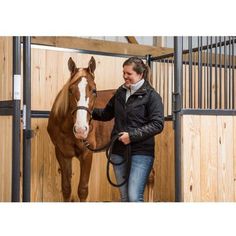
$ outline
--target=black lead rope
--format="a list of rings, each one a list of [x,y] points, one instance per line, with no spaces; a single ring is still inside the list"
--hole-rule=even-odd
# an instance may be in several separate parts
[[[110,184],[115,187],[120,187],[124,185],[128,180],[130,171],[131,163],[131,151],[130,144],[126,145],[125,148],[126,146],[124,153],[124,160],[118,163],[113,162],[111,159],[112,150],[115,142],[117,141],[120,136],[119,134],[117,135],[115,135],[108,144],[102,147],[95,149],[91,148],[90,145],[87,140],[83,140],[84,143],[87,148],[91,151],[95,152],[99,152],[105,149],[106,149],[107,165],[107,169],[106,167],[107,173],[107,178]],[[123,176],[124,180],[122,183],[118,184],[113,183],[110,177],[110,164],[115,165],[120,165],[124,163],[127,163],[127,172],[126,176]]]

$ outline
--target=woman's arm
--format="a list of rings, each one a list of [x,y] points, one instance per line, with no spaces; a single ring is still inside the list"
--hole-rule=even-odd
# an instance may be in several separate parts
[[[92,114],[92,118],[95,120],[104,121],[108,121],[112,119],[113,117],[114,119],[114,106],[115,96],[113,96],[109,101],[106,106],[105,108],[94,108]]]

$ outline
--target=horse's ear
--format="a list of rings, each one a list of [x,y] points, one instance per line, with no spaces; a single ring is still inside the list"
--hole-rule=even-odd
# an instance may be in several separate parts
[[[89,71],[93,74],[96,68],[96,62],[94,58],[95,57],[91,57],[90,61],[89,62],[88,67]]]
[[[75,73],[74,72],[76,68],[76,65],[72,58],[70,57],[68,61],[68,68],[71,73]]]

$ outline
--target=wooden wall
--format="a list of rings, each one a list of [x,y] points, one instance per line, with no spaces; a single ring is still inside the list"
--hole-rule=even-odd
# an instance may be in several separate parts
[[[0,201],[10,201],[11,197],[11,175],[12,151],[11,147],[12,143],[12,117],[8,116],[0,116]],[[0,101],[7,100],[11,100],[12,98],[12,37],[0,37]]]
[[[47,119],[32,119],[32,128],[35,132],[35,136],[32,140],[32,165],[31,167],[32,171],[31,190],[32,188],[31,197],[32,201],[41,202],[62,201],[62,197],[60,183],[61,176],[58,163],[55,156],[54,147],[49,138],[49,136],[46,130],[47,123]],[[160,135],[156,136],[156,146],[154,167],[155,175],[155,180],[153,192],[154,192],[154,201],[174,201],[174,155],[172,122],[165,122],[165,129]],[[89,190],[88,201],[95,202],[113,201],[114,202],[119,201],[119,194],[118,189],[113,187],[108,183],[106,175],[106,161],[105,152],[94,154],[89,185]],[[77,193],[77,189],[80,172],[79,161],[75,158],[73,159],[72,188],[72,201],[78,201]],[[113,172],[111,167],[111,175],[113,180],[115,180]],[[147,192],[145,192],[145,198],[147,201]]]
[[[182,191],[183,201],[187,202],[192,201],[198,202],[201,201],[217,201],[221,202],[226,201],[231,202],[236,200],[236,121],[236,116],[215,116],[183,115],[182,120]]]

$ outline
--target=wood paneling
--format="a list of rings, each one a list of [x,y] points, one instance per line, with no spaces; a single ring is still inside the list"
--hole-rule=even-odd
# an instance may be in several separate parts
[[[183,115],[182,120],[182,187],[182,191],[183,201],[221,201],[235,201],[235,151],[234,147],[235,139],[235,130],[236,122],[235,117],[229,116],[203,116]]]
[[[4,100],[8,100],[12,99],[12,37],[0,37],[0,101]]]
[[[47,124],[47,119],[38,119],[34,118],[32,121],[32,128],[34,131],[35,135],[32,141],[32,160],[31,167],[32,171],[31,173],[32,177],[31,184],[31,197],[32,201],[41,202],[41,201],[48,202],[53,202],[62,201],[61,186],[61,176],[59,166],[56,159],[53,146],[46,130]],[[162,134],[158,135],[156,138],[156,158],[154,166],[155,173],[154,186],[153,190],[154,194],[154,201],[174,201],[174,169],[173,144],[173,131],[171,126],[171,122],[166,122],[165,128]],[[93,202],[103,202],[110,201],[115,202],[119,201],[119,193],[118,189],[113,187],[108,183],[106,175],[106,166],[107,160],[104,152],[93,154],[93,160],[89,184],[89,190],[88,201]],[[80,172],[80,163],[75,157],[72,162],[73,163],[72,174],[72,201],[78,201],[77,193],[77,189]],[[115,181],[115,179],[112,166],[110,168],[111,179]],[[145,189],[145,200],[147,200],[147,189]]]
[[[5,116],[5,117],[0,116],[0,202],[7,202],[11,201],[11,186],[12,160],[12,147],[11,149],[12,143],[12,117]]]
[[[155,156],[154,169],[155,173],[154,184],[154,201],[158,201],[171,202],[175,200],[175,178],[174,155],[174,131],[172,127],[172,121],[165,121],[164,129],[162,133],[156,136],[155,144],[156,142]]]

